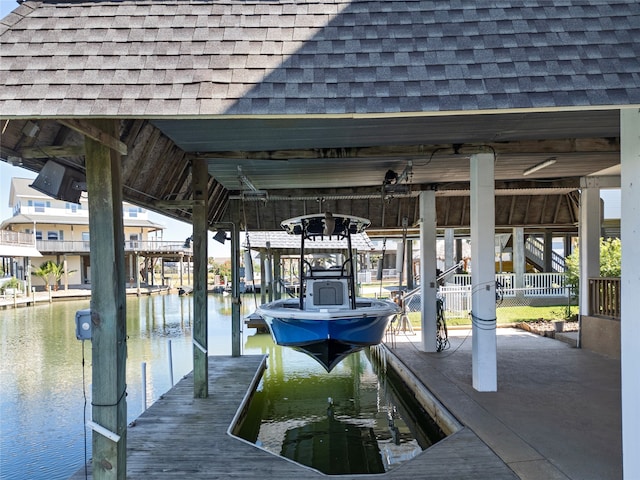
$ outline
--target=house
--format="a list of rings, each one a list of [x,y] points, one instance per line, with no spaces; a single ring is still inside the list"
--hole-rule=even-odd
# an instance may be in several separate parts
[[[16,278],[27,280],[29,268],[33,271],[41,263],[50,260],[57,264],[64,263],[67,274],[61,280],[64,285],[85,285],[91,283],[91,268],[89,252],[89,241],[90,235],[87,196],[83,194],[78,204],[54,199],[31,187],[33,180],[25,178],[13,178],[9,194],[9,205],[13,210],[13,216],[0,223],[0,230],[21,233],[32,237],[35,231],[35,247],[42,256],[30,266],[32,256],[15,256],[10,269]],[[190,248],[186,248],[182,242],[162,242],[163,226],[150,220],[146,209],[126,202],[123,205],[123,213],[125,248],[125,263],[128,274],[127,284],[134,287],[138,275],[142,283],[155,284],[154,275],[149,276],[150,267],[158,259],[175,259],[181,255],[190,255]],[[32,275],[31,282],[36,288],[45,286],[42,279]]]

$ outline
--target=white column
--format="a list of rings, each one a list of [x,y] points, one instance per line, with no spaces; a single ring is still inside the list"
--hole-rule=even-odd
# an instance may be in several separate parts
[[[579,256],[580,262],[579,303],[580,315],[588,315],[589,303],[589,277],[599,277],[600,265],[599,266],[600,219],[600,192],[599,188],[583,188],[581,191],[580,201],[579,224]]]
[[[515,277],[515,288],[520,289],[524,287],[524,274],[526,270],[526,261],[525,246],[524,227],[513,227],[513,242],[512,240],[513,248],[513,266]]]
[[[452,267],[455,263],[455,230],[452,228],[446,228],[444,234],[444,240],[445,260],[444,269],[446,270]]]
[[[420,191],[420,258],[420,288],[422,303],[422,350],[426,352],[435,352],[437,348],[436,334],[437,336],[436,299],[437,288],[436,281],[436,220],[435,191]]]
[[[495,212],[494,181],[494,154],[473,154],[470,161],[471,179],[471,259],[472,281],[472,372],[473,388],[481,392],[497,391],[497,366],[495,280]]]
[[[640,132],[640,109],[635,108],[621,110],[621,183],[622,187],[621,210],[622,271],[621,278],[621,381],[622,417],[623,479],[628,480],[640,478],[640,411],[637,406],[640,395],[640,324],[637,320],[637,294],[640,290]]]

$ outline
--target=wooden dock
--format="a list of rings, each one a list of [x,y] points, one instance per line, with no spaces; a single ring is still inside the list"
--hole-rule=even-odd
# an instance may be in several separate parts
[[[229,435],[227,431],[253,380],[260,371],[264,356],[245,356],[239,357],[218,356],[209,358],[209,397],[205,399],[193,399],[193,377],[190,373],[164,395],[136,420],[134,426],[129,427],[127,435],[127,479],[166,479],[187,478],[191,480],[223,478],[246,479],[274,479],[327,478],[328,476],[270,453]],[[463,428],[422,453],[414,459],[385,474],[367,475],[341,475],[340,480],[391,479],[419,479],[511,480],[519,478],[470,430]],[[70,478],[77,480],[85,479],[83,468]]]

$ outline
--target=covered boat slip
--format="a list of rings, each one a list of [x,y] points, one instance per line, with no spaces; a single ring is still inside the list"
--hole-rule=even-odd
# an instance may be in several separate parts
[[[227,432],[255,377],[260,375],[264,356],[222,357],[209,357],[209,373],[210,393],[208,398],[196,400],[193,396],[193,373],[189,374],[139,417],[127,431],[127,479],[167,479],[186,478],[193,480],[218,478],[298,480],[302,478],[331,478],[326,475],[265,451],[245,441],[232,436]],[[371,475],[341,475],[337,478],[348,480],[383,479],[442,479],[443,475],[452,480],[516,480],[516,476],[471,430],[464,428],[426,450],[414,459],[388,473]],[[83,480],[86,472],[82,469],[73,476],[71,480]]]
[[[495,312],[495,232],[579,234],[580,240],[580,315],[586,315],[589,279],[599,275],[600,188],[620,188],[622,197],[621,380],[613,386],[621,412],[625,479],[640,479],[640,411],[636,407],[640,391],[640,332],[636,320],[640,264],[640,8],[637,0],[502,1],[493,9],[480,2],[445,1],[309,0],[238,1],[25,0],[0,25],[1,160],[40,173],[49,161],[86,176],[89,198],[92,268],[100,273],[92,284],[93,359],[93,422],[118,435],[126,433],[126,359],[124,239],[122,233],[122,199],[193,223],[194,262],[193,406],[210,400],[207,334],[207,242],[210,229],[231,231],[234,270],[239,266],[239,230],[275,230],[282,219],[317,211],[344,211],[371,219],[381,236],[400,232],[405,224],[420,242],[423,338],[413,353],[416,358],[436,350],[436,231],[456,228],[471,236],[474,329],[470,364],[464,363],[464,383],[482,398],[497,397],[515,385],[499,383]],[[99,478],[126,478],[126,438],[116,443],[94,432],[94,469]],[[240,356],[239,290],[234,286],[232,349]],[[462,467],[474,457],[470,448],[439,464],[438,479],[445,469]],[[237,461],[220,476],[241,475],[245,462]],[[513,378],[516,387],[527,387],[522,378]],[[146,477],[162,475],[160,467]]]

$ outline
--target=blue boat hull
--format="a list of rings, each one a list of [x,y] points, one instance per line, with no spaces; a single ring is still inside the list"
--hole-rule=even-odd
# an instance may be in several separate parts
[[[381,343],[387,326],[395,314],[382,316],[369,316],[340,319],[333,318],[325,320],[297,318],[266,318],[270,327],[272,335],[277,344],[284,346],[302,346],[318,342],[330,340],[350,345],[358,345],[362,346],[375,345]]]

